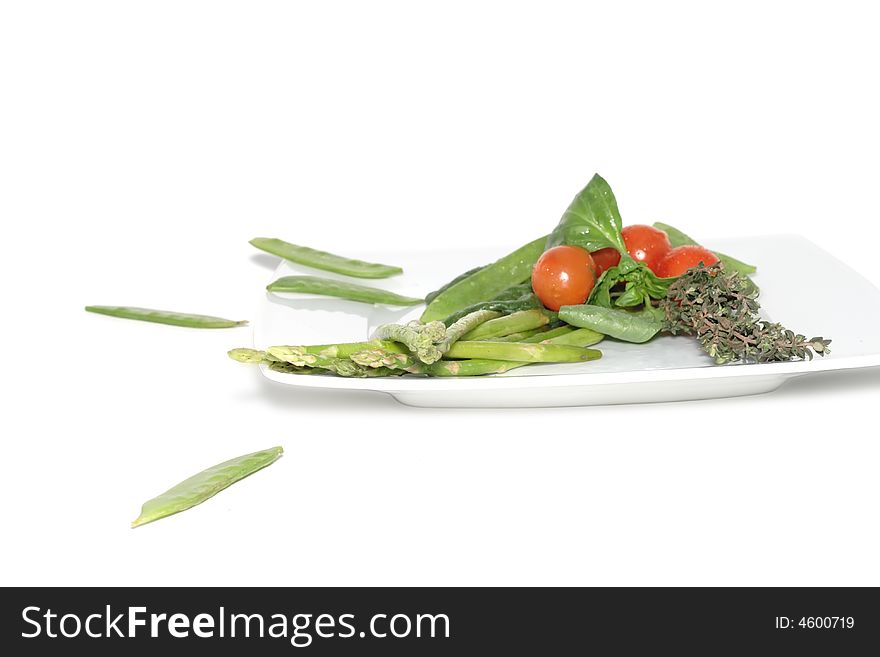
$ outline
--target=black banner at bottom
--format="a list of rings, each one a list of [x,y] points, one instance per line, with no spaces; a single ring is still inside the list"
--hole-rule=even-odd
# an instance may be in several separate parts
[[[0,591],[0,648],[6,654],[63,655],[80,648],[90,655],[117,655],[144,648],[161,650],[162,657],[210,650],[211,654],[279,655],[303,653],[313,655],[381,654],[386,655],[508,654],[564,654],[595,649],[624,655],[643,650],[702,655],[741,650],[744,654],[863,654],[880,646],[880,602],[875,588],[804,588],[624,588],[620,589],[542,588],[136,588],[8,588]]]

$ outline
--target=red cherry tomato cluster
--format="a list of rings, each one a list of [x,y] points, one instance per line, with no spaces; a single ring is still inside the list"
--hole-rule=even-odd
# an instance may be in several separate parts
[[[632,225],[623,228],[621,232],[629,255],[636,261],[644,262],[654,273],[661,277],[679,277],[689,269],[702,263],[707,267],[719,262],[717,256],[709,250],[697,245],[685,245],[672,248],[666,233],[652,226],[644,225]],[[598,254],[602,254],[602,263],[608,263],[601,271],[619,263],[619,253],[614,249],[603,249],[592,254],[599,268]]]
[[[615,248],[604,248],[591,253],[582,248],[574,246],[558,246],[545,251],[534,267],[532,275],[532,288],[544,306],[554,311],[565,305],[575,305],[585,303],[602,273],[620,263],[620,254]],[[673,248],[665,232],[651,226],[638,224],[624,227],[621,232],[628,253],[634,260],[645,263],[659,278],[677,277],[701,263],[709,267],[718,262],[717,256],[702,246],[686,245]]]

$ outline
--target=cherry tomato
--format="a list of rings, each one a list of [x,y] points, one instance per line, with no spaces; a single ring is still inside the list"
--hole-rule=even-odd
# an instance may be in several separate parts
[[[607,269],[618,265],[620,261],[620,252],[614,248],[608,247],[592,252],[591,255],[595,264],[595,272],[597,280]]]
[[[715,254],[701,246],[691,245],[683,245],[670,250],[660,263],[655,273],[661,277],[676,277],[680,276],[690,269],[702,263],[706,266],[710,266],[718,262],[718,258]]]
[[[562,245],[546,250],[536,263],[532,273],[532,286],[535,293],[546,308],[557,312],[561,306],[582,304],[587,300],[595,284],[595,265],[589,252],[579,247]]]
[[[650,269],[656,273],[656,268],[665,255],[670,251],[671,245],[666,233],[652,226],[636,224],[624,227],[621,232],[628,253],[636,261],[644,262]]]

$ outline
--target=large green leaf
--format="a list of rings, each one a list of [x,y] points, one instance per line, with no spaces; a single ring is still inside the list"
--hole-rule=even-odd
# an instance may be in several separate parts
[[[601,248],[612,247],[625,254],[626,250],[621,234],[622,222],[615,197],[608,183],[597,173],[582,191],[577,194],[563,215],[558,225],[548,237],[546,248],[563,244],[578,246],[592,252]]]

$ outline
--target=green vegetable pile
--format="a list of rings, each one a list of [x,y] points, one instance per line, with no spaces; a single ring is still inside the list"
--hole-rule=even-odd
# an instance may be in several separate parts
[[[504,372],[529,363],[582,362],[602,357],[600,352],[589,348],[606,336],[623,342],[645,343],[660,333],[693,336],[716,363],[785,361],[827,354],[830,341],[820,337],[808,339],[759,317],[758,287],[748,278],[757,268],[730,256],[716,252],[717,264],[699,264],[680,276],[664,278],[628,252],[617,202],[609,184],[597,174],[571,203],[551,233],[534,240],[493,263],[466,271],[424,298],[426,307],[418,321],[380,326],[371,341],[329,345],[275,346],[262,351],[235,349],[228,353],[236,361],[261,364],[275,371],[297,374],[324,373],[347,377],[396,376],[406,374],[429,376],[472,376]],[[597,279],[585,303],[561,306],[557,313],[546,309],[533,289],[532,272],[545,250],[562,245],[578,247],[591,253],[608,248],[620,253],[619,263],[606,269]],[[372,287],[308,276],[284,277],[268,286],[270,292],[309,292],[371,303],[411,305],[422,301]],[[255,246],[298,263],[353,276],[377,278],[401,272],[400,268],[351,260],[275,240],[260,238],[252,241]],[[674,247],[699,244],[671,225],[655,223]]]

